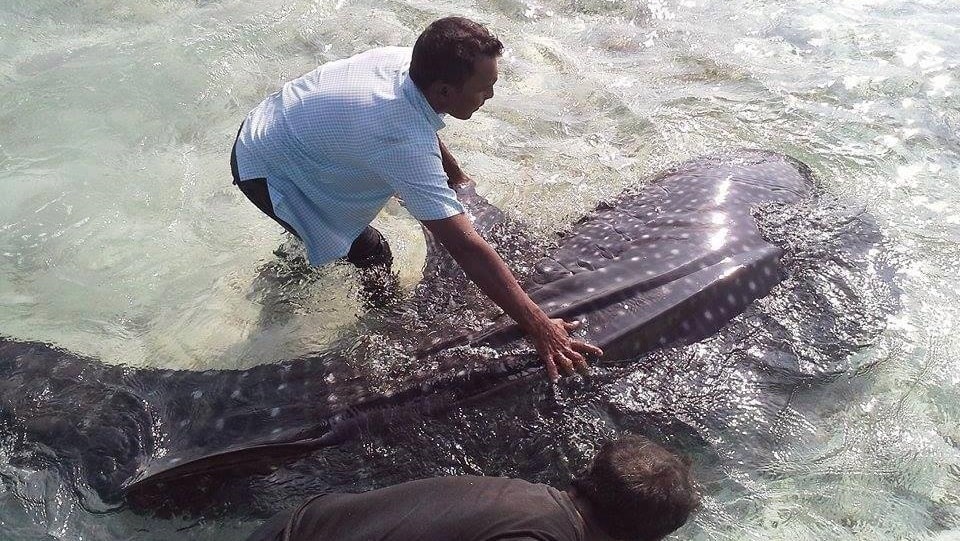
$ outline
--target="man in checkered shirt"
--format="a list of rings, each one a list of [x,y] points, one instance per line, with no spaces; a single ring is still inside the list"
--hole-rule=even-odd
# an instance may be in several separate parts
[[[389,268],[393,258],[384,237],[369,225],[393,194],[402,199],[407,209],[434,235],[484,293],[518,323],[536,347],[552,381],[562,374],[587,371],[586,354],[601,355],[599,348],[568,336],[578,324],[548,317],[522,290],[511,272],[493,248],[477,234],[451,186],[470,181],[438,136],[445,113],[462,120],[469,119],[493,94],[502,43],[482,26],[464,18],[448,17],[429,24],[412,49],[389,46],[326,64],[286,84],[249,113],[240,130],[230,159],[235,182],[245,195],[261,210],[304,242],[311,265],[319,265],[343,258],[361,268]]]

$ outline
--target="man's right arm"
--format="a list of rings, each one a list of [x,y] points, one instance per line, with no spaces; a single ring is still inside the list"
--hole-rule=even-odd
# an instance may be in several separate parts
[[[422,221],[425,226],[449,252],[472,281],[495,303],[520,326],[534,344],[551,380],[556,382],[560,372],[571,376],[575,370],[585,374],[588,368],[584,354],[600,356],[603,352],[595,346],[571,338],[568,333],[577,328],[578,324],[550,318],[536,305],[522,289],[510,270],[497,253],[477,232],[465,214],[459,214],[448,218]]]

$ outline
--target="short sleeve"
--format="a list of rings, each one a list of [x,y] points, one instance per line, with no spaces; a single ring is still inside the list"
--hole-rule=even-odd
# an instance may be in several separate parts
[[[448,178],[443,169],[438,143],[434,140],[433,146],[427,143],[409,143],[398,145],[384,152],[376,162],[376,167],[383,178],[401,199],[410,213],[418,220],[434,220],[446,218],[463,213],[464,209],[453,190],[448,185]]]

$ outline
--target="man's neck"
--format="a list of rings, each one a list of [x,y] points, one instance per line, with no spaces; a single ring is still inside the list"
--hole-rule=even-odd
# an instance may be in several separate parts
[[[590,502],[578,494],[575,488],[571,487],[566,492],[573,503],[584,525],[585,537],[585,541],[616,541],[605,533],[597,524]]]
[[[432,109],[438,114],[444,114],[445,112],[441,107],[436,97],[432,96],[428,91],[422,88],[414,82],[414,85],[420,92],[424,97]]]

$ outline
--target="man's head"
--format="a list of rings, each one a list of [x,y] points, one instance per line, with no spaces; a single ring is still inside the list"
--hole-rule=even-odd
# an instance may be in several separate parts
[[[630,436],[619,440],[606,443],[595,458],[589,470],[573,481],[574,495],[590,504],[588,514],[595,525],[612,539],[633,541],[657,541],[683,525],[699,504],[699,495],[691,474],[689,462],[681,459],[660,446],[641,436]]]
[[[410,69],[410,77],[437,112],[450,114],[459,119],[468,119],[488,99],[493,98],[493,86],[497,79],[497,58],[502,54],[503,44],[480,24],[461,17],[447,17],[433,22],[421,34],[414,45]]]

